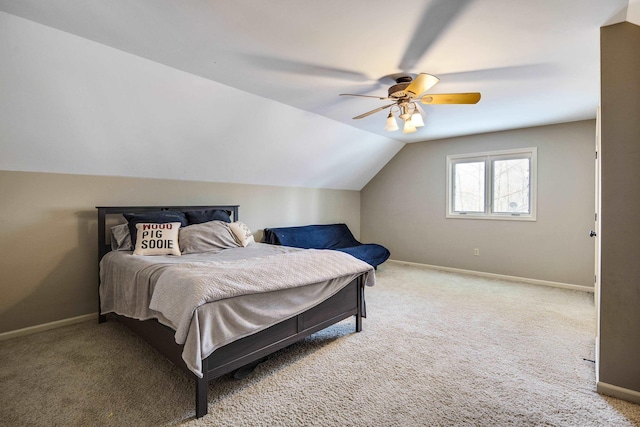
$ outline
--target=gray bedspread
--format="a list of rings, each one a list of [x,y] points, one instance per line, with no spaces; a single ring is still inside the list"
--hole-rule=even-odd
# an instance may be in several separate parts
[[[183,358],[188,367],[198,376],[202,377],[201,361],[218,348],[243,337],[259,331],[300,313],[332,296],[359,275],[364,274],[366,284],[370,286],[375,283],[375,274],[371,266],[344,253],[325,250],[306,250],[255,243],[248,246],[200,254],[177,256],[132,256],[131,252],[113,251],[104,256],[100,268],[101,283],[100,290],[102,314],[113,312],[129,317],[142,320],[153,318],[174,329],[176,342],[184,345]]]

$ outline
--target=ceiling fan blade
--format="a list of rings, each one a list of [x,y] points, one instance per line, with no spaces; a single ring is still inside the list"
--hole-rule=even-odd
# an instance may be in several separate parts
[[[373,98],[381,100],[387,100],[392,98],[375,96],[356,94],[339,94],[339,96],[349,96],[362,97]]]
[[[418,100],[423,104],[475,104],[481,99],[481,94],[476,92],[477,93],[464,93],[442,94],[428,94],[423,96]]]
[[[346,81],[363,82],[371,81],[371,78],[363,73],[357,71],[328,66],[317,63],[309,63],[264,55],[252,54],[246,54],[241,56],[249,65],[279,72],[306,75],[344,80]]]
[[[470,2],[470,0],[433,0],[425,11],[415,31],[400,63],[399,68],[407,71],[413,69],[430,47],[437,39],[455,19]]]
[[[355,119],[360,119],[368,116],[372,114],[376,113],[385,109],[393,106],[397,104],[394,101],[394,103],[372,110],[368,112],[352,118]]]
[[[479,69],[446,73],[440,76],[449,83],[476,81],[521,81],[527,79],[533,79],[552,76],[559,72],[556,64],[548,63],[533,63],[524,65]]]
[[[435,76],[425,73],[420,73],[409,85],[405,90],[409,95],[413,97],[417,96],[425,92],[439,82],[439,78]]]

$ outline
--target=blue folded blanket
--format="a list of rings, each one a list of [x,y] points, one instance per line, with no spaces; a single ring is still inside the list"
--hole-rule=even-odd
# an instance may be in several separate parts
[[[348,253],[355,257],[364,261],[375,267],[387,260],[391,254],[385,247],[378,244],[363,244],[356,240],[349,229],[346,224],[328,224],[326,225],[312,225],[293,227],[269,228],[265,229],[263,242],[271,244],[303,248],[308,249],[330,249],[337,250]]]

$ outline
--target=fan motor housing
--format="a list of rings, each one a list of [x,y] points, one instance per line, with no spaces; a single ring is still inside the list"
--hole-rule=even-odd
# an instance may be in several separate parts
[[[405,73],[399,73],[394,75],[388,76],[395,80],[396,84],[390,87],[388,91],[388,96],[392,98],[403,98],[409,96],[405,90],[411,83],[414,79],[413,75]]]
[[[406,83],[399,83],[390,87],[388,91],[388,96],[391,98],[400,98],[407,97],[408,95],[405,91],[405,89],[410,85],[410,81]]]

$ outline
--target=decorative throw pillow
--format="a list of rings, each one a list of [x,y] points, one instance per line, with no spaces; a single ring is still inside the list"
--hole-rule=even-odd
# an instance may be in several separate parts
[[[228,223],[221,221],[212,221],[204,223],[191,225],[179,230],[179,243],[183,254],[217,251],[240,246],[231,231]]]
[[[186,227],[188,224],[186,216],[183,212],[175,211],[156,211],[154,212],[147,212],[134,214],[126,213],[123,215],[128,222],[133,247],[137,246],[136,245],[137,231],[136,224],[141,223],[161,223],[180,222],[182,227]]]
[[[241,222],[237,221],[229,224],[231,230],[235,236],[237,241],[244,247],[245,247],[250,243],[255,241],[252,233],[247,225]]]
[[[128,251],[134,249],[131,241],[131,236],[129,231],[128,224],[121,224],[111,228],[111,250],[119,250]]]
[[[172,255],[181,256],[178,239],[181,222],[171,222],[169,223],[136,223],[137,232],[137,236],[135,248],[133,255]]]
[[[226,210],[216,209],[209,210],[191,211],[186,211],[185,214],[189,225],[198,224],[204,223],[212,221],[223,221],[227,223],[231,223],[231,217],[230,219],[231,212]]]

